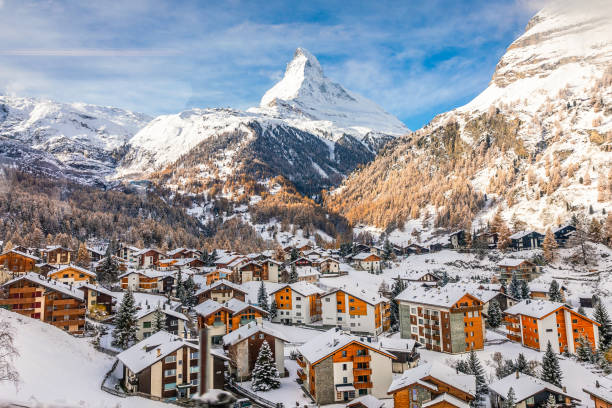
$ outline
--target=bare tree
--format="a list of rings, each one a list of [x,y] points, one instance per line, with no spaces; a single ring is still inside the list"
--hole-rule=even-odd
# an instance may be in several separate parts
[[[19,356],[19,353],[14,344],[15,337],[14,336],[13,327],[7,320],[0,320],[0,383],[5,382],[12,382],[16,387],[19,381],[19,375],[13,363],[15,357]]]

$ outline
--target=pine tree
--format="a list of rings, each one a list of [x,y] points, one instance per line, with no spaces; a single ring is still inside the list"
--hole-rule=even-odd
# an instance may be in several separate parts
[[[294,283],[298,281],[298,276],[295,264],[291,264],[291,267],[289,275],[289,283]]]
[[[579,360],[585,362],[589,362],[593,360],[593,352],[592,347],[588,339],[581,335],[578,339],[578,346],[576,349],[576,355]]]
[[[106,253],[105,257],[101,265],[98,270],[97,278],[100,283],[108,285],[113,283],[117,281],[118,275],[119,267],[116,261],[113,257],[109,246]]]
[[[400,323],[399,308],[399,304],[396,298],[399,294],[403,292],[405,288],[405,283],[398,277],[393,284],[391,292],[390,313],[390,323],[393,328],[399,327]]]
[[[278,312],[277,303],[276,305],[276,300],[272,300],[270,307],[269,317],[270,321],[274,320],[277,316]]]
[[[523,353],[519,353],[517,360],[515,364],[515,369],[521,373],[528,375],[533,376],[535,375],[534,371],[530,365],[529,364]]]
[[[501,325],[502,321],[502,312],[499,303],[494,298],[490,303],[488,311],[487,323],[493,328],[497,328]]]
[[[383,260],[387,261],[391,259],[393,252],[393,251],[392,247],[388,238],[386,238],[384,242],[383,251],[382,256]]]
[[[470,368],[468,362],[464,360],[460,360],[456,362],[455,369],[459,372],[466,374],[472,375],[473,373]]]
[[[521,298],[524,299],[529,299],[530,297],[530,291],[527,283],[525,280],[521,280],[520,282]]]
[[[594,309],[593,318],[596,322],[600,324],[599,331],[599,340],[600,348],[607,350],[612,344],[612,322],[607,311],[607,310],[601,301],[597,300]]]
[[[152,327],[153,333],[156,333],[163,330],[166,330],[166,317],[162,310],[160,306],[159,305],[154,313],[154,319],[152,323]]]
[[[269,312],[270,308],[269,309],[268,297],[265,285],[263,280],[262,279],[258,292],[258,303],[259,307],[268,312]]]
[[[557,406],[557,404],[555,398],[553,394],[549,394],[545,406],[544,404],[544,408],[556,408]]]
[[[181,269],[179,267],[176,279],[175,296],[179,299],[183,300],[185,296],[184,285]]]
[[[475,399],[472,403],[472,407],[480,407],[484,405],[484,399],[488,393],[488,389],[485,378],[485,374],[484,370],[473,349],[472,348],[468,359],[468,363],[470,370],[475,376],[476,388],[476,392]]]
[[[137,326],[136,315],[137,310],[132,292],[129,289],[124,295],[118,312],[115,318],[115,328],[112,335],[113,337],[113,345],[125,350],[135,343],[136,341]]]
[[[514,274],[513,272],[512,277],[510,283],[508,287],[509,293],[510,296],[515,299],[520,300],[522,299],[522,295],[521,291],[520,282],[517,277],[515,272]]]
[[[83,242],[79,246],[77,253],[77,257],[75,263],[79,266],[86,268],[89,267],[91,260],[87,248]]]
[[[513,361],[511,360],[503,360],[505,361],[499,363],[498,367],[496,369],[496,377],[499,379],[505,378],[507,376],[515,372],[516,371],[516,367]]]
[[[547,262],[551,262],[554,260],[555,252],[558,246],[552,230],[548,228],[544,239],[542,243],[543,255]]]
[[[542,380],[555,385],[562,388],[562,373],[558,359],[557,355],[553,350],[550,340],[547,345],[547,348],[542,361],[542,367],[541,378]]]
[[[276,389],[280,387],[279,374],[268,342],[265,339],[262,344],[252,372],[252,389],[255,391],[267,391],[271,389]]]
[[[510,388],[504,401],[503,400],[502,408],[515,408],[516,403],[515,398],[515,394],[514,390],[511,386]]]
[[[578,313],[584,316],[585,314],[586,316],[586,312],[583,306],[581,305],[580,305],[577,310],[577,314]]]
[[[563,296],[560,289],[559,285],[557,281],[553,279],[550,285],[548,293],[549,299],[550,301],[555,302],[563,302]]]
[[[182,304],[189,307],[195,305],[195,300],[196,286],[192,276],[190,274],[183,284],[182,291],[182,298],[180,298]]]
[[[450,279],[447,272],[445,271],[443,271],[442,276],[441,275],[439,286],[442,287],[446,286],[449,282]]]

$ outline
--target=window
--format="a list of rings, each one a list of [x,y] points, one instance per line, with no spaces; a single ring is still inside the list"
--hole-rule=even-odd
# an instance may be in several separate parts
[[[192,352],[191,355],[191,359],[197,359],[199,356],[199,352]]]
[[[168,384],[164,384],[164,390],[172,390],[176,388],[176,383],[166,383]]]
[[[578,320],[576,319],[572,319],[572,323],[578,323]]]
[[[347,364],[342,364],[342,370],[345,371],[347,370]]]
[[[328,297],[326,298],[325,299],[326,302],[330,302],[330,298]]]
[[[554,330],[550,329],[546,329],[546,332],[551,332]]]
[[[176,370],[174,369],[164,370],[164,377],[168,377],[176,375]]]
[[[143,322],[143,328],[151,328],[151,323],[150,321],[148,322]]]
[[[195,378],[191,380],[191,385],[197,386],[198,384],[198,380],[199,379]]]
[[[346,357],[347,355],[347,351],[346,350],[342,350],[342,357]]]
[[[411,308],[411,314],[417,314],[417,309],[415,308]]]
[[[347,377],[343,377],[343,383],[346,384],[348,383],[348,378]]]
[[[301,297],[297,296],[296,299],[296,301],[300,301],[301,299]]]
[[[349,301],[350,302],[354,302],[354,298],[350,298]]]
[[[171,356],[166,357],[164,361],[167,363],[171,363],[176,362],[176,357],[175,355],[171,355]]]

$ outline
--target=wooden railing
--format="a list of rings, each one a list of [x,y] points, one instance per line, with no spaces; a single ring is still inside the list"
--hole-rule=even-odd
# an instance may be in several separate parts
[[[364,355],[358,356],[358,355],[354,357],[354,363],[361,363],[370,362],[371,360],[371,355]]]
[[[354,384],[354,388],[357,389],[373,388],[373,386],[372,382],[355,382]]]

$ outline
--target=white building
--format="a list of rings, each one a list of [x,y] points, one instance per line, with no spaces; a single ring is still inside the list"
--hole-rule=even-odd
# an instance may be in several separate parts
[[[377,335],[381,333],[389,327],[389,307],[388,300],[377,293],[356,288],[347,288],[347,286],[334,290],[322,296],[321,301],[322,319],[324,325],[335,326],[339,326],[354,333]]]

